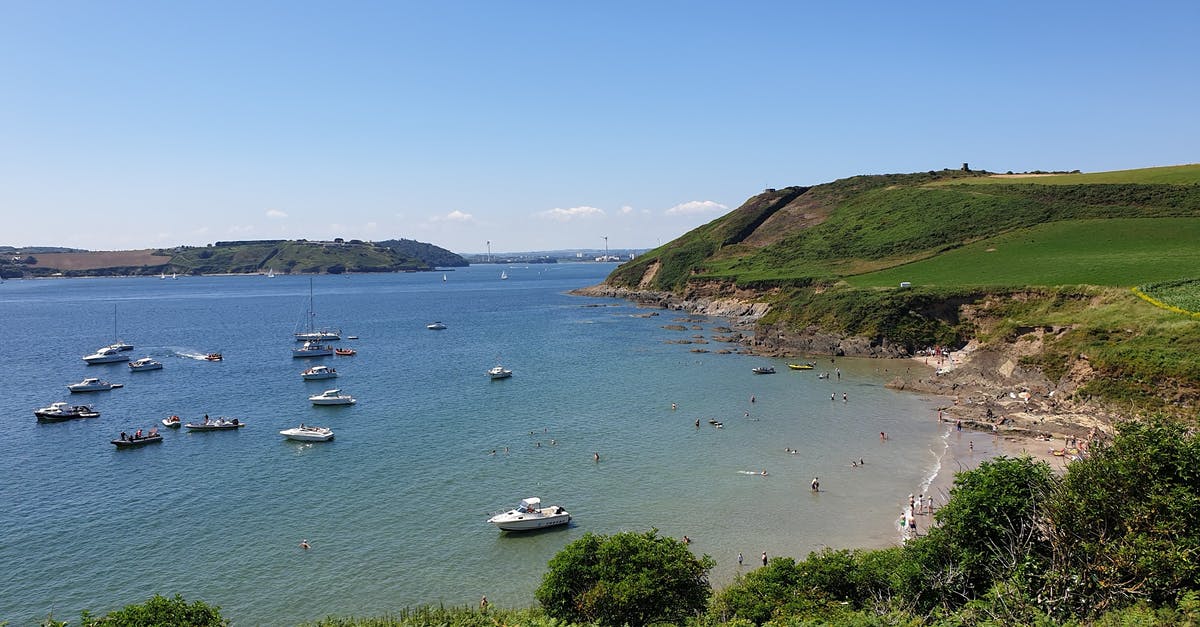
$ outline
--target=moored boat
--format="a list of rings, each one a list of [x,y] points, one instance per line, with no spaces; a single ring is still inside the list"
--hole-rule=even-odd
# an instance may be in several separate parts
[[[334,434],[332,430],[326,427],[310,426],[302,424],[298,427],[278,431],[288,439],[300,441],[328,441],[334,439]]]
[[[149,357],[145,357],[129,362],[128,365],[130,370],[135,372],[140,371],[158,370],[163,368],[163,364]]]
[[[351,405],[357,402],[351,395],[341,393],[340,389],[327,390],[320,394],[308,397],[314,405]]]
[[[754,374],[776,374],[774,367],[768,366],[762,366],[751,369]]]
[[[356,350],[347,348],[335,348],[334,353],[339,356],[352,356],[356,354]]]
[[[446,325],[439,321],[425,325],[428,330],[444,330],[448,327]]]
[[[309,381],[316,380],[323,380],[335,378],[339,376],[335,369],[322,365],[318,365],[307,369],[301,373],[302,379]]]
[[[180,417],[176,415],[173,415],[168,417],[161,420],[161,422],[165,427],[172,428],[178,428],[182,426],[182,421]]]
[[[91,418],[100,416],[100,412],[94,410],[91,406],[85,405],[71,405],[65,402],[56,402],[47,407],[37,409],[33,412],[39,421],[50,422],[63,421],[78,418]]]
[[[67,386],[68,390],[73,393],[86,392],[105,391],[123,387],[123,384],[103,381],[95,377],[84,378],[80,383],[71,384]]]
[[[815,364],[808,362],[810,363],[800,364],[791,363],[787,364],[788,368],[794,370],[810,370],[815,368]]]
[[[566,524],[571,521],[571,515],[560,506],[542,507],[540,497],[530,497],[522,500],[516,508],[489,518],[486,522],[496,525],[500,529],[506,531],[522,531],[538,529]]]
[[[119,350],[106,346],[89,355],[82,357],[82,360],[90,365],[97,364],[120,362],[125,361],[129,361],[129,357]]]
[[[199,423],[188,423],[183,426],[190,430],[199,431],[234,430],[245,426],[245,423],[236,418],[220,417],[214,420],[210,419],[205,415],[204,421]]]
[[[513,370],[505,369],[502,365],[498,365],[490,369],[489,369],[487,373],[492,380],[508,378],[512,376]]]
[[[323,345],[318,342],[310,341],[306,341],[301,347],[292,349],[293,357],[298,358],[329,356],[333,355],[334,350],[331,345]]]

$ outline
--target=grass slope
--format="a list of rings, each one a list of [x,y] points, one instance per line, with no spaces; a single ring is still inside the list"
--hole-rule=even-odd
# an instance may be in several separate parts
[[[845,278],[846,282],[855,287],[895,287],[902,281],[910,281],[915,285],[1004,287],[1078,285],[1084,284],[1121,287],[1193,277],[1200,273],[1200,218],[1160,218],[1118,219],[1053,222],[1015,231],[960,247],[927,259],[883,270]]]
[[[1137,184],[1161,184],[1184,185],[1200,183],[1200,164],[1189,164],[1116,171],[1076,174],[1024,176],[1020,175],[1001,175],[960,180],[955,182],[978,185],[1007,184],[1019,183],[1045,185],[1110,184],[1130,183]]]

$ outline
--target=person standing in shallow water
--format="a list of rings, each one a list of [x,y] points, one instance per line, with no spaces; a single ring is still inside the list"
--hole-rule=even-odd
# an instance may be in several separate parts
[[[814,477],[811,483],[811,490],[814,492],[819,492],[819,482],[818,477]]]
[[[766,566],[768,562],[767,554],[764,550],[761,557],[763,566]]]

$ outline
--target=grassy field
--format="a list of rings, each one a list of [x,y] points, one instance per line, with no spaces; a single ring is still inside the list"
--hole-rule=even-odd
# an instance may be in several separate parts
[[[897,287],[902,280],[915,285],[1016,287],[1020,286],[1093,285],[1123,287],[1193,277],[1200,272],[1200,218],[1141,218],[1053,222],[979,241],[928,259],[880,271],[845,278],[846,283],[858,287]]]
[[[1119,184],[1123,183],[1142,184],[1163,184],[1186,185],[1200,183],[1200,164],[1181,165],[1106,172],[1041,176],[1007,176],[1003,175],[992,177],[965,178],[928,183],[935,186],[955,184],[981,185],[998,184],[1076,185],[1081,184]]]

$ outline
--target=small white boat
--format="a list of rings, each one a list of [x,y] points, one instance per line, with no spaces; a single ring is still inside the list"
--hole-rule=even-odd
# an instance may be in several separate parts
[[[302,379],[307,381],[331,379],[339,376],[335,369],[323,365],[320,365],[309,368],[301,373]]]
[[[332,356],[334,352],[332,345],[323,345],[318,342],[312,341],[306,341],[298,348],[292,348],[293,357],[300,358],[328,356]]]
[[[122,351],[106,346],[89,355],[81,358],[90,365],[95,364],[109,363],[129,361],[129,357]]]
[[[182,426],[182,421],[180,417],[176,415],[172,415],[159,421],[166,427],[171,428],[178,428]]]
[[[130,362],[128,365],[131,371],[145,371],[163,369],[163,364],[149,357],[144,357]]]
[[[341,394],[341,391],[337,389],[330,389],[320,394],[308,397],[314,405],[351,405],[356,403],[356,399],[347,394]]]
[[[105,391],[123,387],[123,384],[104,381],[94,377],[89,377],[78,383],[67,385],[68,390],[73,393],[80,392],[84,392]]]
[[[487,373],[492,380],[512,377],[513,371],[505,368],[501,365],[498,365],[490,369],[489,369]]]
[[[774,367],[768,366],[762,366],[751,369],[754,374],[776,374]]]
[[[443,330],[447,328],[446,325],[439,321],[428,324],[426,328],[430,330]]]
[[[536,497],[524,498],[516,508],[489,518],[486,522],[496,525],[500,529],[506,531],[521,531],[545,528],[570,523],[571,515],[560,506],[542,507],[540,498]]]
[[[71,405],[65,402],[56,402],[47,407],[35,410],[34,413],[38,420],[49,422],[62,421],[77,418],[88,418],[97,417],[101,414],[90,407],[92,406],[84,405]]]
[[[507,271],[502,270],[500,277],[501,280],[506,280],[509,278],[506,272]]]
[[[334,439],[334,433],[328,427],[307,426],[302,423],[299,427],[282,430],[278,432],[288,439],[302,441],[328,441]]]

